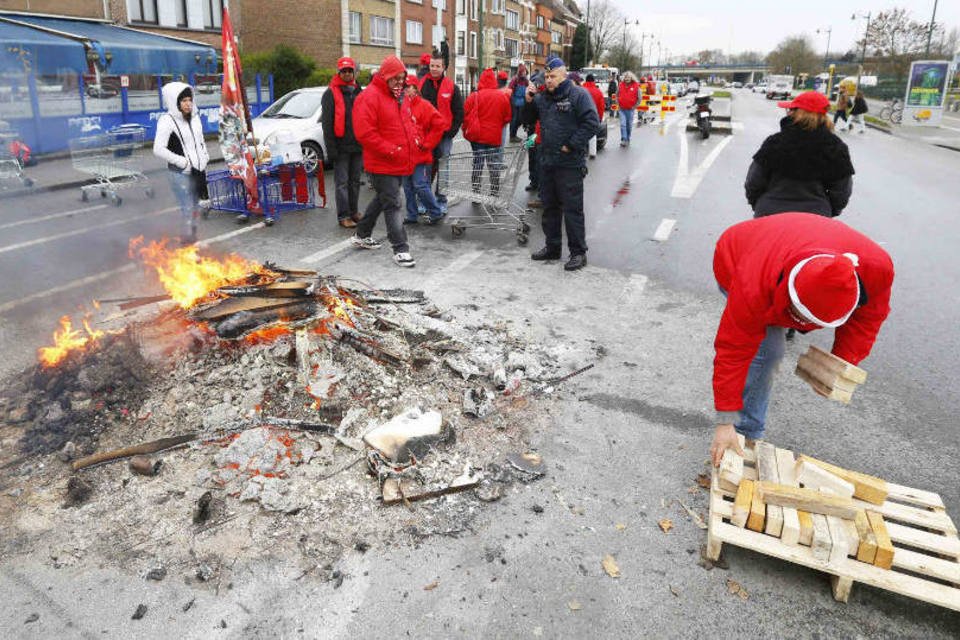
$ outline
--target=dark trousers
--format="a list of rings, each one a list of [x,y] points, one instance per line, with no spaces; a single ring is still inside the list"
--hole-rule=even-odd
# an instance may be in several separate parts
[[[334,163],[335,195],[338,220],[343,220],[358,212],[358,198],[361,176],[363,171],[362,152],[354,153],[339,153]]]
[[[512,105],[512,115],[510,125],[509,133],[511,138],[517,137],[517,133],[520,126],[520,114],[523,107]]]
[[[357,236],[361,238],[370,237],[380,215],[382,212],[387,228],[388,238],[395,254],[409,251],[406,233],[403,224],[400,203],[400,190],[403,177],[379,174],[370,174],[371,185],[377,193],[366,209],[363,217],[357,225],[356,230]]]
[[[471,142],[473,153],[472,178],[472,186],[475,193],[481,193],[482,172],[484,164],[488,166],[489,190],[485,192],[491,195],[499,194],[500,177],[503,167],[502,148],[497,146]]]
[[[585,235],[585,221],[583,209],[583,188],[584,168],[543,167],[540,177],[540,194],[543,204],[542,227],[546,240],[546,248],[557,251],[562,251],[562,227],[565,227],[570,255],[586,254],[587,250]]]
[[[528,164],[529,184],[533,186],[535,189],[539,189],[540,182],[539,167],[539,147],[535,144],[528,149]]]

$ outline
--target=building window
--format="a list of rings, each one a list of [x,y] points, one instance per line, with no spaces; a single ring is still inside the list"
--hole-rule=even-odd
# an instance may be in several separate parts
[[[447,8],[446,0],[432,0],[432,7],[436,9],[440,5],[441,10],[446,10]]]
[[[562,41],[562,35],[560,32],[556,31],[551,31],[551,39],[552,43],[556,44],[560,44]]]
[[[475,58],[477,57],[478,46],[477,33],[475,32],[470,32],[470,57]]]
[[[349,22],[348,39],[350,43],[361,43],[362,23],[361,13],[357,12],[349,11]]]
[[[470,0],[470,18],[473,20],[478,20],[478,0]]]
[[[370,43],[380,45],[394,45],[394,20],[391,18],[387,18],[379,16],[370,16]]]
[[[140,22],[158,24],[157,0],[128,0],[128,14],[131,22]]]
[[[506,10],[506,28],[512,30],[519,30],[519,13],[511,10]]]
[[[417,21],[407,20],[406,23],[406,42],[412,44],[423,44],[423,27],[422,23]]]
[[[536,55],[539,56],[544,56],[545,54],[545,47],[543,42],[537,41],[536,46]]]
[[[186,28],[188,25],[186,3],[187,5],[187,0],[175,0],[176,23],[177,27]]]
[[[440,27],[436,25],[432,25],[432,42],[438,44],[447,38],[447,31],[446,26]]]
[[[423,4],[423,0],[408,0],[406,1],[411,2],[417,4]]]
[[[222,5],[222,0],[202,0],[204,19],[204,28],[209,29],[221,29],[223,8]]]
[[[505,10],[505,0],[491,0],[491,13],[496,14],[503,14]]]
[[[543,29],[544,27],[544,19],[542,15],[538,15],[536,19],[536,24],[538,29]]]
[[[456,13],[459,15],[466,15],[466,0],[457,0],[456,7]]]
[[[465,55],[465,33],[462,31],[457,31],[456,36],[456,55],[460,56]]]
[[[507,38],[505,41],[505,52],[506,56],[510,58],[514,58],[518,57],[519,51],[519,44],[517,40]]]

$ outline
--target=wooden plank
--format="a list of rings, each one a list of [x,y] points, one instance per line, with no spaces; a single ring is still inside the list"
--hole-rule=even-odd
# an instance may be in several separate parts
[[[828,490],[834,494],[850,498],[854,493],[854,485],[824,469],[802,458],[797,464],[797,480],[807,488],[822,490]]]
[[[856,556],[857,560],[870,564],[874,564],[877,548],[877,543],[876,538],[870,525],[865,511],[857,511],[854,522],[858,535],[858,548]]]
[[[766,511],[766,506],[759,491],[757,491],[755,486],[753,495],[751,501],[751,506],[746,527],[754,531],[763,532],[764,528]]]
[[[876,567],[850,559],[844,560],[839,567],[829,567],[826,562],[814,558],[810,549],[802,546],[792,546],[784,545],[777,539],[745,529],[740,529],[726,523],[720,523],[713,532],[718,540],[801,565],[849,578],[854,581],[873,586],[949,609],[960,611],[960,589],[947,586],[918,577],[894,571],[885,571]]]
[[[217,320],[242,311],[251,311],[277,308],[289,305],[292,301],[288,298],[271,298],[251,296],[247,297],[232,297],[211,306],[194,311],[189,315],[196,320]]]
[[[833,389],[837,389],[852,393],[856,390],[858,384],[843,377],[838,373],[829,369],[821,363],[804,354],[798,358],[797,367],[804,370],[826,387]]]
[[[763,481],[759,481],[755,489],[755,493],[760,495],[764,503],[792,507],[814,513],[851,519],[855,516],[857,508],[851,499],[840,496],[829,495],[809,489],[797,488]]]
[[[960,557],[960,540],[955,536],[947,536],[920,530],[885,520],[887,532],[893,542],[935,553],[955,557]]]
[[[888,500],[881,505],[874,505],[858,499],[854,498],[853,502],[858,508],[876,511],[883,515],[886,520],[894,520],[921,527],[932,529],[956,536],[957,529],[950,517],[943,511],[932,511],[894,502]]]
[[[945,505],[940,496],[936,493],[908,487],[893,483],[887,482],[886,485],[890,497],[897,500],[921,506],[941,509],[945,509]]]
[[[808,512],[800,510],[797,510],[798,521],[800,528],[800,532],[798,540],[799,544],[807,546],[811,546],[813,537],[813,522],[812,515]]]
[[[853,584],[853,580],[852,579],[835,575],[831,575],[831,586],[834,599],[840,602],[847,603]]]
[[[878,513],[874,511],[867,511],[867,516],[877,540],[877,551],[874,563],[875,566],[885,569],[891,569],[894,557],[894,549],[882,516]]]
[[[893,560],[893,567],[918,573],[956,584],[960,582],[960,564],[955,562],[931,556],[906,549],[895,547],[895,552]]]
[[[852,484],[854,488],[853,496],[874,504],[882,504],[887,498],[889,491],[889,485],[883,479],[858,472],[848,470],[806,455],[801,455],[800,460],[806,463],[811,463]]]
[[[795,466],[793,453],[787,449],[776,448],[775,453],[780,483],[789,486],[798,487],[795,475]],[[780,539],[786,544],[795,545],[799,543],[801,531],[798,511],[792,507],[781,507],[783,511],[783,526]]]
[[[806,355],[815,360],[836,371],[842,376],[847,379],[858,384],[864,384],[867,378],[867,372],[835,355],[814,345],[810,345]]]
[[[832,540],[826,516],[819,514],[811,514],[813,525],[813,533],[810,548],[814,557],[824,562],[829,562],[831,557],[832,546]]]
[[[858,530],[853,520],[842,519],[841,524],[843,525],[846,539],[848,543],[847,555],[851,557],[856,557],[859,547],[859,535]]]
[[[709,506],[706,552],[707,558],[714,561],[718,560],[722,550],[722,541],[717,538],[715,533],[723,524],[723,517],[730,517],[731,505],[723,499],[719,489],[719,478],[717,468],[711,466],[711,486]]]
[[[845,526],[842,519],[835,516],[826,516],[827,526],[829,531],[831,542],[831,548],[828,561],[831,565],[838,565],[842,560],[846,559],[849,547]]]
[[[719,468],[719,475],[722,487],[731,491],[736,491],[743,475],[744,462],[743,458],[731,449],[725,449]]]
[[[848,405],[852,398],[852,393],[847,391],[830,387],[824,385],[804,369],[798,366],[795,370],[795,374],[805,381],[829,399],[838,401]]]
[[[758,474],[761,481],[766,481],[780,483],[776,457],[776,448],[768,442],[761,442],[756,445]],[[768,504],[766,508],[766,523],[764,533],[780,538],[783,526],[783,510],[781,506]]]
[[[735,526],[744,527],[750,514],[751,507],[754,490],[754,481],[747,479],[742,479],[739,485],[733,505],[731,521]]]

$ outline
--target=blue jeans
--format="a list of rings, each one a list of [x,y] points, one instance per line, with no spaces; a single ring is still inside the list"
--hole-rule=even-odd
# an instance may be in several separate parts
[[[619,111],[620,127],[620,133],[621,141],[630,142],[634,118],[634,109],[622,109]]]
[[[449,156],[452,150],[453,139],[449,137],[444,137],[434,150],[434,154],[437,179],[437,183],[435,192],[437,202],[444,206],[447,202],[447,198],[443,192],[447,187],[449,180]]]
[[[190,236],[196,233],[199,210],[198,197],[191,176],[178,171],[168,170],[168,179],[172,191],[180,209],[181,217],[180,227],[182,236]]]
[[[488,195],[499,195],[500,177],[503,168],[502,147],[471,142],[471,147],[473,151],[472,180],[472,188],[475,193],[481,193],[482,172],[484,164],[488,165],[489,185]]]
[[[420,164],[415,166],[412,175],[403,177],[403,186],[405,195],[406,217],[408,221],[416,221],[418,214],[417,200],[423,205],[430,218],[435,220],[444,217],[431,188],[431,178],[432,164]]]
[[[785,354],[786,344],[786,328],[777,326],[767,326],[766,335],[750,365],[743,393],[743,406],[740,420],[735,426],[736,431],[747,438],[756,439],[763,437],[765,429],[765,421],[774,377]]]

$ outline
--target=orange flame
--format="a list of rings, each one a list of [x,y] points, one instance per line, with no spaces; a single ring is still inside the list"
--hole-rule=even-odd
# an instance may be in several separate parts
[[[248,344],[252,345],[272,342],[278,338],[293,333],[289,327],[280,325],[274,325],[261,328],[244,336],[244,341]]]
[[[144,246],[142,236],[131,240],[129,248],[132,257],[137,253],[146,265],[154,268],[161,283],[172,299],[183,308],[190,308],[205,298],[219,287],[242,282],[251,274],[272,275],[269,271],[257,262],[251,261],[234,254],[229,254],[221,260],[199,255],[197,246],[188,246],[172,249],[167,247],[168,240],[153,241]]]
[[[54,332],[54,346],[38,348],[38,357],[42,366],[46,368],[54,367],[66,358],[72,351],[84,350],[91,346],[108,332],[92,329],[86,319],[82,320],[84,332],[74,328],[70,316],[63,316],[60,320],[61,329]]]

